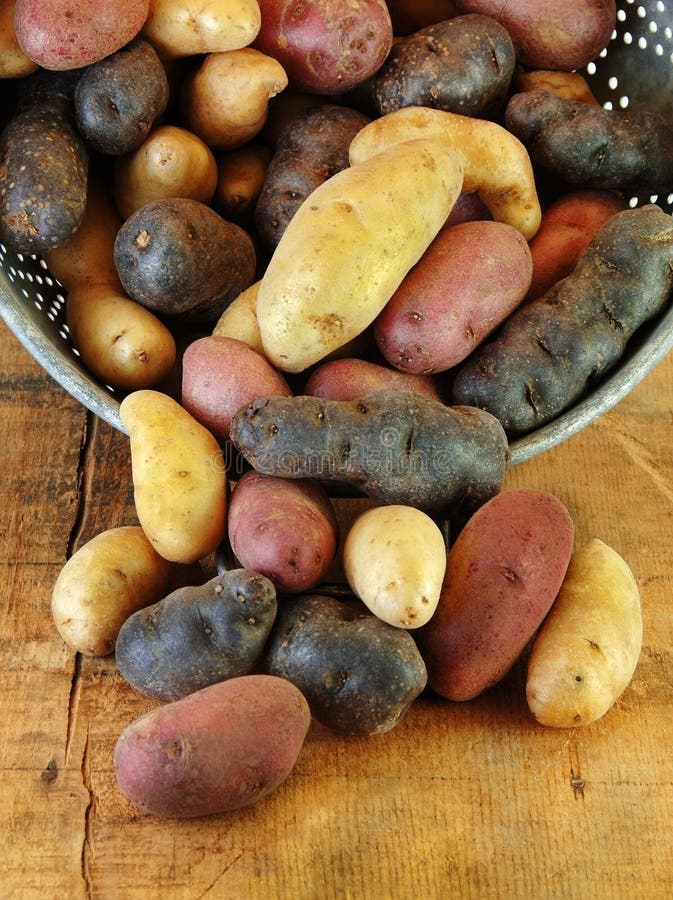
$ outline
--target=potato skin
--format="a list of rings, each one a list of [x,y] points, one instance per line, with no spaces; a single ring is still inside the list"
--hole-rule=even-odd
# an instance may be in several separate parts
[[[231,300],[254,282],[256,270],[256,252],[249,234],[238,226],[225,220],[209,207],[198,201],[186,198],[166,198],[146,204],[125,220],[116,237],[114,247],[114,260],[121,283],[129,296],[157,314],[192,323],[214,323]]]
[[[310,193],[331,176],[349,166],[348,149],[353,136],[371,119],[363,113],[345,106],[322,103],[299,112],[289,120],[279,135],[255,209],[255,227],[260,239],[268,249],[275,249],[291,218]]]
[[[103,154],[118,155],[132,152],[143,142],[156,119],[165,111],[169,97],[169,87],[165,70],[152,46],[145,41],[137,40],[84,70],[76,86],[74,99],[76,126],[92,148]]]
[[[426,625],[434,613],[438,603],[446,566],[446,547],[444,537],[438,525],[427,515],[414,507],[392,504],[370,508],[357,516],[346,535],[343,548],[343,566],[347,581],[354,593],[374,615],[393,626],[412,629]]]
[[[505,105],[516,61],[515,49],[508,31],[493,18],[476,14],[455,17],[423,28],[408,37],[395,42],[387,58],[373,78],[373,95],[375,104],[380,116],[407,106],[422,106],[445,110],[468,116],[494,118]]]
[[[118,670],[124,679],[142,693],[164,702],[173,701],[217,682],[250,673],[260,656],[276,615],[276,592],[272,583],[261,574],[240,568],[217,575],[202,585],[180,587],[157,602],[130,615],[121,626],[115,644],[115,659]]]
[[[515,45],[518,62],[528,68],[571,70],[580,69],[597,56],[608,43],[616,23],[616,5],[614,0],[566,0],[562,4],[551,0],[512,0],[454,0],[457,11],[465,13],[480,13],[494,18],[507,28]]]
[[[74,73],[52,73],[39,70],[22,81],[19,89],[16,109],[0,134],[0,240],[18,252],[40,253],[58,246],[68,240],[77,229],[83,217],[86,203],[89,156],[87,148],[74,123],[73,94],[78,75]]]
[[[540,625],[557,595],[566,572],[573,548],[574,526],[567,509],[556,496],[534,489],[511,489],[500,493],[482,506],[468,521],[449,550],[442,593],[435,613],[428,624],[414,633],[427,668],[429,685],[437,694],[454,701],[471,700],[502,679],[510,669]]]
[[[119,630],[126,618],[142,607],[155,603],[166,593],[173,567],[156,552],[139,526],[121,526],[101,532],[79,548],[68,560],[60,571],[53,588],[51,600],[51,611],[57,630],[67,645],[74,650],[88,656],[102,657],[112,653]]]
[[[198,4],[188,0],[151,0],[149,13],[143,25],[142,34],[156,49],[162,59],[171,60],[192,56],[232,50],[244,47],[253,41],[260,28],[260,11],[257,0],[228,0],[224,3],[219,0],[202,0]]]
[[[431,376],[401,372],[393,368],[356,357],[347,357],[322,362],[311,373],[305,383],[302,392],[308,395],[335,400],[352,400],[357,399],[374,390],[389,388],[415,391],[438,401],[442,399],[437,385]]]
[[[565,728],[590,724],[605,715],[630,683],[641,652],[643,624],[638,585],[628,565],[618,553],[595,537],[573,555],[560,592],[533,642],[527,665],[526,698],[532,714],[541,724]]]
[[[279,60],[288,75],[290,87],[295,90],[324,95],[331,95],[344,93],[364,81],[376,72],[388,54],[392,43],[392,25],[387,7],[383,0],[351,0],[347,3],[311,0],[259,0],[262,24],[254,43],[255,48]]]
[[[230,432],[231,441],[253,467],[265,474],[291,478],[316,477],[327,482],[347,483],[380,503],[398,503],[416,507],[432,516],[458,518],[468,515],[502,488],[509,448],[502,427],[495,418],[473,407],[453,408],[410,391],[383,388],[354,401],[324,400],[310,396],[260,398],[233,416]]]
[[[585,189],[579,189],[563,194],[543,211],[540,228],[530,243],[533,268],[531,283],[527,296],[528,300],[541,296],[563,278],[572,272],[581,254],[605,222],[618,212],[626,208],[626,201],[619,193],[609,191]]]
[[[489,410],[510,434],[519,434],[544,424],[573,403],[619,360],[631,335],[666,303],[673,283],[673,229],[670,217],[658,207],[651,204],[618,212],[605,223],[583,253],[573,272],[541,297],[520,307],[509,317],[492,341],[484,343],[456,369],[451,391],[452,401]]]
[[[491,221],[474,221],[452,226],[442,230],[413,269],[409,272],[374,323],[374,335],[378,348],[389,364],[405,372],[417,374],[437,373],[452,368],[470,354],[522,301],[529,288],[533,267],[529,245],[518,229],[503,223]]]
[[[411,704],[425,687],[427,675],[424,663],[410,634],[405,630],[389,625],[370,613],[358,602],[339,600],[317,594],[305,594],[297,597],[288,597],[280,605],[265,655],[265,670],[289,680],[299,688],[307,699],[313,715],[322,724],[340,734],[369,735],[385,733],[397,725]]]
[[[294,594],[314,588],[325,578],[336,555],[339,536],[339,527],[334,509],[326,490],[317,482],[309,480],[299,482],[249,471],[241,476],[230,494],[228,518],[228,535],[232,551],[241,564],[266,576],[281,594]]]
[[[287,680],[264,674],[250,674],[211,685],[176,701],[158,707],[128,725],[114,747],[114,765],[118,786],[132,803],[148,814],[164,817],[189,818],[226,812],[255,804],[279,787],[290,775],[300,753],[310,724],[310,711],[302,693]]]
[[[72,70],[86,66],[111,54],[133,39],[141,29],[149,12],[150,0],[129,0],[112,4],[104,0],[69,0],[66,16],[62,0],[17,0],[15,11],[16,36],[26,55],[46,70]]]
[[[292,396],[292,391],[283,375],[273,368],[262,354],[252,349],[241,340],[215,335],[208,335],[193,341],[183,354],[181,401],[183,407],[209,430],[222,445],[228,440],[232,416],[241,408],[261,396],[273,395]]]

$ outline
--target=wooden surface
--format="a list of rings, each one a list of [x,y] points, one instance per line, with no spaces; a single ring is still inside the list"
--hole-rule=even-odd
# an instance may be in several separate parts
[[[157,820],[137,813],[116,788],[112,764],[113,744],[126,724],[153,705],[122,682],[111,658],[96,661],[77,657],[62,644],[50,619],[50,587],[69,553],[106,527],[134,522],[127,440],[90,416],[45,376],[0,322],[0,434],[2,438],[0,600],[0,793],[0,896],[5,900],[40,898],[317,898],[602,898],[669,898],[673,889],[673,393],[673,357],[664,362],[619,406],[561,447],[510,472],[507,485],[550,489],[566,503],[576,524],[578,544],[596,535],[617,549],[631,565],[641,587],[645,626],[643,653],[632,685],[605,718],[582,731],[549,730],[532,722],[525,705],[521,664],[489,694],[463,705],[423,696],[393,732],[372,739],[345,739],[313,726],[292,777],[265,802],[247,811],[194,821]]]

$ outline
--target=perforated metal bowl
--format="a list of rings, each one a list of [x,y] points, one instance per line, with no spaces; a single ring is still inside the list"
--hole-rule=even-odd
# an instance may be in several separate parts
[[[119,415],[120,392],[93,379],[83,366],[71,341],[64,315],[65,292],[40,258],[14,253],[0,243],[0,315],[28,351],[59,384],[89,410],[118,430],[124,431]],[[626,0],[618,4],[617,26],[609,45],[584,73],[595,95],[606,107],[618,109],[633,105],[673,114],[673,0],[642,1]],[[587,396],[549,424],[513,441],[511,445],[511,465],[516,465],[562,442],[583,428],[621,400],[657,365],[673,346],[673,304],[666,309],[634,338],[618,368]],[[630,203],[655,202],[671,214],[673,210],[673,195],[633,197]]]

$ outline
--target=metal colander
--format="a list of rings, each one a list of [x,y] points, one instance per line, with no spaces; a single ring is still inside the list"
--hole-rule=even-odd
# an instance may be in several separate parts
[[[28,351],[59,384],[89,410],[118,430],[124,431],[119,415],[120,392],[94,379],[83,366],[70,338],[64,314],[66,295],[41,258],[13,252],[0,243],[0,315]],[[673,0],[650,2],[625,1],[617,4],[617,26],[608,46],[586,69],[584,74],[598,100],[607,108],[645,107],[673,115]],[[669,307],[634,338],[618,368],[587,396],[551,423],[511,442],[511,465],[516,465],[562,442],[616,404],[657,365],[673,345],[673,308]],[[670,214],[673,210],[673,195],[630,198],[632,205],[644,202],[656,202]]]

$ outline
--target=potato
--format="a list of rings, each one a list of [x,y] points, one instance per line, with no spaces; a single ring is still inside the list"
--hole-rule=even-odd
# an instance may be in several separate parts
[[[155,709],[129,724],[119,737],[114,749],[114,767],[118,786],[132,803],[146,813],[162,817],[189,818],[226,812],[258,803],[281,785],[290,775],[300,754],[310,723],[310,712],[304,696],[289,681],[268,675],[250,674],[218,683]]]
[[[129,433],[135,506],[139,521],[153,546],[166,559],[185,563],[196,562],[216,549],[223,537],[226,529],[226,496],[227,478],[222,452],[214,437],[171,397],[158,391],[147,390],[131,392],[120,403],[120,419]]]
[[[529,707],[536,720],[545,725],[565,728],[589,724],[604,716],[624,691],[632,679],[641,652],[643,623],[638,585],[628,565],[618,553],[599,539],[595,538],[573,555],[559,594],[534,640],[527,665],[526,696]]]
[[[353,137],[371,119],[362,112],[336,104],[322,103],[303,110],[290,119],[278,138],[255,209],[255,223],[256,231],[264,245],[271,250],[275,249],[289,221],[310,193],[328,178],[349,166],[348,148]]]
[[[357,399],[374,390],[388,388],[416,391],[438,401],[442,399],[437,385],[430,376],[408,374],[387,366],[354,357],[346,357],[321,363],[313,370],[303,386],[303,394],[334,400],[350,400]]]
[[[196,135],[184,128],[173,124],[163,124],[155,127],[138,149],[115,160],[113,177],[115,203],[122,217],[126,219],[139,209],[153,201],[170,198],[186,198],[208,204],[213,198],[217,185],[217,162],[210,148]]]
[[[511,314],[494,338],[481,346],[455,370],[451,390],[452,403],[474,405],[492,412],[511,436],[542,426],[576,401],[619,361],[633,333],[667,303],[673,284],[673,221],[659,207],[650,204],[621,211],[606,221],[585,250],[572,273],[539,298],[525,304]]]
[[[449,408],[441,402],[410,391],[383,388],[352,401],[327,400],[306,396],[261,398],[241,410],[231,419],[230,440],[253,467],[264,474],[290,478],[311,477],[356,488],[380,504],[397,503],[416,507],[433,516],[456,518],[468,515],[502,488],[509,450],[503,429],[495,418],[473,407]]]
[[[182,367],[181,403],[186,410],[209,430],[222,445],[228,440],[231,418],[240,408],[261,396],[274,395],[290,396],[293,392],[284,377],[271,366],[264,356],[252,349],[242,341],[222,336],[211,335],[202,337],[192,342],[182,355]]]
[[[173,566],[156,552],[139,526],[119,526],[100,533],[79,548],[67,561],[59,573],[52,591],[51,610],[55,625],[64,642],[75,651],[88,656],[102,657],[112,653],[119,630],[126,618],[138,610],[159,600],[168,590]]]
[[[606,109],[601,106],[564,98],[545,91],[529,91],[514,95],[508,103],[505,112],[505,124],[509,131],[519,139],[528,150],[533,161],[539,168],[572,187],[601,189],[637,193],[667,193],[673,190],[673,138],[667,117],[646,109]]]
[[[415,629],[428,623],[437,607],[446,567],[446,544],[441,530],[429,516],[414,507],[393,504],[371,508],[358,515],[348,530],[343,547],[343,568],[348,583],[356,596],[379,618],[393,626],[409,629]]]
[[[511,92],[516,93],[524,91],[541,90],[548,91],[559,96],[592,104],[598,106],[598,102],[593,94],[585,77],[578,72],[572,72],[549,70],[530,70],[518,69],[514,74],[511,84]]]
[[[510,0],[504,4],[501,0],[455,0],[455,5],[462,13],[480,13],[494,18],[507,28],[515,45],[519,63],[527,68],[571,70],[581,69],[607,46],[616,24],[616,5],[614,0],[566,0],[562,4],[551,0]]]
[[[226,219],[231,221],[252,223],[256,204],[263,187],[267,171],[273,152],[270,148],[260,143],[250,142],[242,147],[224,153],[217,162],[217,181],[213,203],[217,211]]]
[[[334,508],[325,489],[318,482],[311,480],[295,481],[248,471],[241,476],[231,494],[228,517],[228,535],[232,551],[242,565],[266,576],[275,586],[279,594],[292,594],[315,588],[326,576],[335,558],[339,536],[339,528]]]
[[[169,97],[169,86],[165,70],[152,46],[145,41],[136,40],[125,47],[86,68],[76,86],[74,97],[76,126],[91,147],[103,154],[118,155],[132,152],[143,142],[156,119],[166,110]]]
[[[264,356],[264,351],[256,315],[257,299],[260,283],[256,281],[236,297],[232,301],[221,314],[212,331],[212,335],[232,338],[243,341],[253,350]]]
[[[529,289],[533,267],[529,245],[519,230],[507,224],[491,221],[472,221],[443,229],[414,268],[409,272],[374,323],[375,340],[382,355],[393,366],[405,372],[418,374],[443,372],[462,361],[520,304]]]
[[[66,10],[61,0],[16,0],[15,15],[16,38],[25,54],[44,69],[69,70],[84,67],[111,54],[132,40],[139,32],[148,16],[150,0],[125,0],[112,4],[104,0],[69,0]]]
[[[469,116],[494,119],[504,107],[516,62],[515,49],[508,31],[493,18],[480,15],[465,15],[452,18],[420,29],[413,34],[395,42],[387,58],[373,78],[373,98],[379,114],[385,114],[407,106],[425,106]]]
[[[286,74],[277,60],[253,48],[245,47],[238,50],[208,54],[196,69],[185,76],[180,93],[180,110],[184,124],[214,150],[225,151],[235,149],[254,139],[261,131],[267,119],[269,100],[286,88],[288,82]]]
[[[253,45],[258,49],[279,61],[289,76],[290,86],[295,90],[324,95],[342,94],[364,81],[376,72],[388,54],[392,43],[392,25],[386,3],[382,0],[319,0],[259,0],[263,23]]]
[[[351,165],[356,165],[402,142],[422,139],[444,143],[458,165],[463,169],[463,181],[460,192],[468,194],[477,191],[495,220],[504,222],[518,228],[529,241],[539,228],[541,213],[531,161],[525,146],[512,134],[497,123],[426,107],[407,107],[379,117],[359,131],[351,143],[349,153]]]
[[[311,193],[289,222],[261,280],[257,301],[257,318],[266,356],[278,369],[300,373],[365,330],[383,308],[411,266],[417,262],[443,224],[460,192],[462,172],[452,148],[436,139],[404,142],[335,174]]]
[[[70,336],[86,367],[104,383],[128,391],[154,387],[165,379],[173,368],[176,357],[176,344],[171,332],[157,317],[124,294],[115,269],[113,253],[114,241],[121,221],[108,194],[97,179],[90,178],[87,187],[87,200],[81,224],[71,238],[52,250],[43,252],[43,256],[51,272],[67,290],[66,317]]]
[[[0,240],[16,252],[41,253],[67,241],[77,229],[84,215],[89,157],[88,150],[74,124],[73,95],[76,77],[71,73],[53,73],[39,70],[20,82],[16,109],[0,132]]]
[[[427,625],[414,633],[428,671],[428,684],[437,694],[454,701],[464,701],[474,698],[501,680],[511,668],[537,630],[559,592],[573,549],[574,527],[567,509],[555,495],[534,489],[510,489],[500,493],[480,507],[468,521],[449,550],[444,581],[437,609]]]
[[[528,301],[543,295],[562,279],[572,272],[580,256],[605,222],[618,212],[626,208],[626,202],[623,196],[615,192],[586,189],[578,189],[563,194],[543,211],[540,228],[530,243],[533,268],[531,283],[527,296]]]
[[[0,78],[21,78],[32,73],[38,68],[38,64],[27,57],[20,47],[16,37],[15,28],[15,14],[16,0],[5,0],[0,6]]]
[[[389,625],[370,613],[358,601],[340,600],[318,594],[305,594],[297,597],[287,597],[281,602],[264,657],[266,670],[295,684],[308,701],[312,714],[321,724],[337,733],[355,735],[374,735],[386,733],[396,726],[426,685],[427,672],[419,652],[409,632]]]
[[[142,207],[125,220],[118,232],[114,244],[115,265],[124,290],[135,300],[154,312],[175,320],[204,323],[215,323],[223,309],[243,290],[254,282],[256,271],[256,252],[249,234],[239,226],[225,220],[206,204],[186,198],[167,198],[154,201]]]
[[[143,36],[155,47],[161,58],[169,60],[208,53],[238,49],[251,43],[257,35],[261,22],[258,0],[177,0],[150,0],[149,12],[142,30]]]
[[[237,569],[215,576],[202,585],[180,587],[157,602],[131,614],[120,628],[115,645],[115,658],[117,669],[125,680],[142,693],[164,702],[170,702],[215,683],[250,673],[260,656],[274,621],[277,607],[276,591],[272,583],[260,574],[243,569]]]

